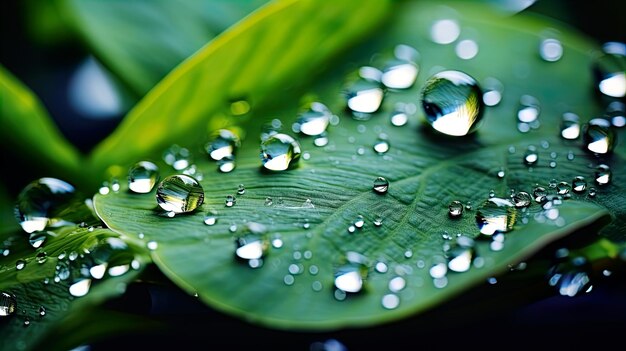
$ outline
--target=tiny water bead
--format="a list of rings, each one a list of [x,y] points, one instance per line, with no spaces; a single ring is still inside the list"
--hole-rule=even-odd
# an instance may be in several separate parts
[[[559,182],[556,187],[557,193],[557,194],[562,195],[568,194],[572,188],[569,183],[565,182]]]
[[[131,167],[128,173],[128,185],[131,192],[138,193],[148,193],[152,190],[159,178],[159,169],[154,163],[147,161],[140,161]]]
[[[245,186],[243,184],[239,184],[237,192],[238,195],[244,195],[246,191]]]
[[[536,147],[531,145],[532,146],[529,146],[524,155],[524,162],[525,164],[530,166],[536,164],[539,158],[538,153]]]
[[[387,294],[382,297],[381,303],[382,305],[385,309],[394,309],[398,307],[400,303],[400,299],[397,295],[393,294]]]
[[[328,108],[327,106],[319,102],[312,102],[301,111],[298,115],[297,121],[293,124],[292,129],[295,133],[300,133],[311,136],[318,136],[325,132],[330,122],[330,120],[333,114]]]
[[[356,228],[360,229],[364,226],[365,220],[364,222],[364,217],[362,215],[358,215],[356,219],[353,224]]]
[[[455,48],[455,52],[459,58],[465,60],[469,60],[475,57],[479,53],[479,48],[478,44],[475,40],[469,39],[465,39],[458,42]]]
[[[6,317],[14,314],[17,308],[17,299],[13,294],[3,291],[0,294],[0,317]]]
[[[461,216],[463,212],[463,204],[459,201],[455,200],[450,203],[448,209],[449,207],[448,215],[452,218],[457,218]]]
[[[482,118],[483,110],[482,92],[476,81],[468,75],[459,71],[442,71],[429,78],[423,88],[421,94],[422,105],[428,123],[436,130],[441,133],[452,136],[464,136],[476,130]]]
[[[18,260],[17,260],[15,265],[16,269],[16,270],[20,270],[24,269],[26,265],[26,261],[20,259]]]
[[[301,153],[301,149],[299,143],[289,135],[279,133],[269,137],[261,143],[261,160],[264,168],[273,171],[283,171],[294,166],[298,163]]]
[[[373,185],[373,189],[376,193],[380,194],[384,194],[388,192],[389,186],[389,182],[386,178],[382,177],[377,177],[374,181]]]
[[[390,121],[393,126],[399,127],[403,126],[407,124],[409,118],[407,112],[402,109],[397,108],[391,113],[390,117]]]
[[[595,174],[595,182],[596,184],[601,186],[609,184],[611,180],[612,174],[612,173],[609,166],[605,164],[601,164],[596,167]]]
[[[607,118],[609,118],[613,126],[613,127],[620,128],[626,126],[626,104],[619,101],[612,101],[607,107],[606,112]]]
[[[46,310],[44,306],[40,306],[38,311],[40,316],[42,316],[42,317],[46,315]]]
[[[204,222],[207,226],[211,226],[216,224],[217,222],[217,211],[213,210],[208,210],[204,217]]]
[[[583,148],[596,154],[607,154],[612,152],[615,142],[615,134],[608,120],[601,118],[594,118],[587,123],[583,128]]]
[[[484,88],[484,92],[482,97],[484,105],[489,106],[495,106],[499,104],[502,99],[503,89],[503,84],[499,80],[489,77],[484,80],[483,84]]]
[[[588,192],[588,196],[593,198],[594,197],[596,196],[597,192],[596,188],[592,187],[590,187]]]
[[[73,186],[59,179],[46,177],[48,178],[41,178],[28,184],[18,195],[15,210],[15,215],[23,230],[27,233],[44,230],[48,226],[50,226],[62,221],[59,217],[62,211],[78,199]]]
[[[563,55],[563,47],[560,41],[556,39],[552,38],[549,38],[542,40],[540,44],[540,48],[539,52],[542,59],[548,62],[555,62],[561,59]]]
[[[596,88],[602,95],[612,98],[622,98],[626,97],[626,45],[622,43],[612,42],[604,44],[604,54],[596,58],[593,66],[593,70]]]
[[[204,201],[204,192],[202,186],[192,177],[185,175],[173,175],[165,178],[159,185],[156,192],[156,197],[158,205],[167,212],[176,214],[190,212],[201,206]]]
[[[517,218],[517,212],[513,204],[508,200],[494,197],[485,201],[477,211],[476,218],[476,222],[481,234],[489,236],[499,233],[504,233],[512,230]]]
[[[220,129],[213,132],[208,143],[204,146],[205,150],[211,159],[218,161],[228,157],[233,157],[241,144],[240,138],[233,132],[227,129]]]
[[[377,140],[375,142],[373,146],[374,151],[375,151],[379,154],[384,154],[389,151],[390,145],[386,135],[382,134],[381,134]]]
[[[236,166],[234,158],[234,156],[227,156],[218,161],[217,160],[218,170],[223,173],[228,173],[234,170],[235,166]]]
[[[520,106],[517,113],[517,117],[519,122],[527,123],[531,123],[535,122],[538,118],[540,113],[540,104],[538,100],[534,97],[529,95],[523,95],[520,99]]]
[[[521,191],[523,192],[518,192],[513,195],[512,199],[514,204],[516,208],[522,208],[530,206],[530,205],[532,201],[532,196],[526,192]]]
[[[182,170],[188,167],[192,163],[190,151],[186,148],[180,146],[175,144],[170,147],[164,151],[163,155],[163,159],[165,163],[171,166],[176,170]]]
[[[227,195],[225,201],[225,206],[227,207],[231,207],[235,205],[236,203],[236,199],[235,197],[231,195]]]
[[[347,252],[340,265],[335,269],[334,276],[335,277],[334,282],[335,287],[345,293],[356,293],[362,290],[364,282],[367,278],[369,270],[367,263],[367,258],[361,254],[353,251]]]
[[[359,79],[351,85],[346,94],[348,109],[359,116],[359,114],[370,114],[378,111],[382,103],[384,95],[384,92],[378,80],[363,79]],[[368,119],[367,117],[360,119]]]
[[[568,112],[563,114],[560,128],[561,132],[561,137],[568,140],[573,140],[577,139],[580,135],[580,120],[579,116],[570,112]]]
[[[573,179],[572,183],[572,187],[573,191],[577,193],[581,193],[585,191],[587,188],[587,183],[584,177],[580,176],[577,176]]]
[[[446,253],[448,261],[448,269],[455,272],[466,272],[470,268],[473,261],[475,255],[474,242],[470,237],[462,236],[458,237],[456,242]]]

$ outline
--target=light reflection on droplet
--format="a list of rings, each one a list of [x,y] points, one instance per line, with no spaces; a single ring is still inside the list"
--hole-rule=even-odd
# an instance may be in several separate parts
[[[383,296],[381,301],[382,305],[385,309],[394,309],[398,307],[399,306],[400,300],[398,296],[394,294],[387,294]]]
[[[580,125],[579,120],[580,120],[579,116],[571,112],[563,113],[561,124],[561,137],[570,140],[574,140],[578,138],[580,134]]]
[[[474,58],[479,52],[479,47],[476,41],[470,39],[466,39],[458,42],[455,48],[455,51],[458,57],[462,59],[467,60]]]
[[[540,48],[540,55],[543,60],[550,62],[555,62],[561,59],[563,55],[563,47],[560,41],[556,39],[552,38],[548,38],[541,41]]]
[[[443,19],[435,22],[430,28],[430,32],[431,38],[435,43],[442,44],[449,44],[455,41],[459,37],[460,33],[460,27],[457,21],[450,19]]]

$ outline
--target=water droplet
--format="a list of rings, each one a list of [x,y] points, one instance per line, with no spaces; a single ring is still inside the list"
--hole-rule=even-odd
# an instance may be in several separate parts
[[[563,195],[570,193],[571,187],[568,182],[561,182],[557,184],[556,189],[558,194]]]
[[[38,312],[39,310],[39,315],[43,317],[44,316],[46,315],[46,310],[44,306],[40,306]]]
[[[394,294],[387,294],[383,296],[381,301],[382,305],[385,309],[394,309],[398,307],[399,306],[400,300],[398,296]]]
[[[39,252],[36,256],[36,261],[40,264],[42,264],[46,262],[47,260],[47,253],[42,251],[43,252]]]
[[[542,59],[548,62],[555,62],[561,59],[563,55],[563,47],[560,41],[556,39],[552,38],[548,38],[541,41],[540,48],[540,55]]]
[[[182,170],[186,168],[190,165],[192,161],[190,153],[188,149],[175,144],[170,147],[164,151],[163,155],[163,159],[165,163],[171,166],[176,170]]]
[[[549,285],[555,287],[560,295],[565,296],[574,297],[586,292],[590,291],[592,286],[590,277],[591,273],[591,267],[588,261],[583,257],[579,256],[571,259],[566,257],[558,263],[551,267],[548,273],[548,281]]]
[[[583,144],[585,149],[597,154],[606,154],[612,152],[615,142],[615,134],[608,120],[601,118],[594,118],[587,123],[583,128]]]
[[[606,110],[607,117],[611,120],[613,127],[620,128],[626,126],[626,104],[619,101],[612,101],[608,106]]]
[[[580,120],[579,116],[571,112],[563,113],[561,124],[561,137],[570,140],[574,140],[578,138],[580,134]]]
[[[29,317],[25,317],[24,320],[23,325],[26,327],[30,326],[30,322],[31,324]]]
[[[536,147],[532,146],[529,146],[524,156],[524,162],[525,164],[530,166],[536,164],[538,160],[538,153]]]
[[[71,261],[73,261],[77,259],[78,257],[78,253],[75,251],[71,251],[68,256],[68,259]]]
[[[383,194],[387,193],[387,192],[389,188],[389,183],[387,179],[383,177],[377,177],[374,181],[373,185],[373,189],[376,193]]]
[[[234,170],[234,169],[236,165],[235,160],[233,156],[228,156],[223,158],[217,162],[218,168],[219,171],[223,173],[228,173]]]
[[[104,181],[98,191],[100,195],[106,195],[110,193],[109,183],[105,181],[105,183]]]
[[[517,192],[513,197],[512,199],[514,204],[516,208],[522,208],[530,206],[532,199],[531,195],[525,192]]]
[[[70,285],[69,290],[69,291],[72,296],[79,297],[85,296],[89,291],[91,286],[92,280],[88,278],[82,278]]]
[[[596,86],[600,93],[606,96],[614,98],[624,98],[626,95],[626,73],[624,69],[626,66],[626,49],[624,43],[611,42],[604,45],[604,54],[596,58],[593,66],[593,70]]]
[[[297,121],[293,124],[292,129],[295,133],[300,133],[311,136],[318,136],[325,132],[326,129],[329,124],[332,113],[327,106],[319,102],[313,102],[304,107],[304,108],[298,115]]]
[[[404,278],[398,276],[393,278],[389,281],[388,286],[389,290],[393,292],[398,292],[402,290],[406,287],[406,282]]]
[[[430,29],[430,35],[433,42],[440,44],[449,44],[455,41],[459,37],[460,33],[460,27],[457,21],[450,19],[441,19],[434,22]]]
[[[456,136],[464,136],[476,130],[482,117],[483,106],[481,89],[473,78],[462,72],[456,71],[443,71],[432,76],[425,84],[421,94],[422,106],[429,124],[437,131],[447,135]]]
[[[288,274],[284,276],[283,281],[285,284],[286,285],[290,286],[294,284],[295,280],[295,279],[292,275]]]
[[[228,157],[233,157],[241,144],[240,138],[236,134],[229,130],[225,129],[220,129],[212,133],[209,141],[205,146],[205,150],[211,159],[218,161]]]
[[[384,92],[380,85],[379,81],[367,79],[359,79],[351,85],[346,94],[348,108],[360,119],[369,119],[368,115],[362,116],[359,114],[368,114],[376,112],[380,108],[384,96]]]
[[[361,229],[364,225],[364,219],[362,215],[358,215],[356,221],[355,219],[354,225],[356,228]]]
[[[440,262],[433,264],[429,270],[429,272],[430,276],[434,279],[438,279],[443,278],[445,277],[447,273],[448,267],[445,262]]]
[[[236,199],[235,197],[231,195],[227,195],[225,201],[225,206],[227,207],[231,207],[235,205],[236,203]]]
[[[591,197],[595,197],[597,193],[597,192],[596,188],[592,187],[590,187],[588,192],[588,196]]]
[[[525,123],[531,123],[535,122],[538,118],[540,113],[540,104],[538,100],[534,97],[529,95],[523,95],[520,99],[520,106],[518,110],[517,115],[519,121]]]
[[[448,259],[448,269],[455,272],[464,272],[468,270],[471,266],[475,253],[474,246],[474,241],[468,237],[462,236],[457,238],[457,242],[448,250],[446,254]]]
[[[506,174],[505,170],[502,167],[497,173],[498,178],[504,178]]]
[[[457,218],[461,216],[463,212],[463,204],[459,201],[454,201],[450,202],[448,214],[452,218]]]
[[[265,206],[272,206],[273,204],[273,199],[270,197],[266,197],[265,202]]]
[[[585,191],[587,187],[587,183],[583,176],[577,176],[573,179],[572,184],[572,188],[574,192],[580,193]]]
[[[212,209],[208,210],[204,217],[204,223],[209,226],[215,225],[217,221],[217,211],[216,211]]]
[[[367,258],[361,254],[351,251],[347,252],[340,266],[335,269],[334,278],[335,276],[334,284],[337,289],[346,293],[356,293],[362,290],[363,282],[367,277],[368,273]]]
[[[612,173],[609,166],[605,164],[601,164],[596,167],[595,174],[595,182],[596,184],[601,186],[606,185],[610,182],[612,177]]]
[[[54,233],[50,232],[41,231],[37,231],[32,233],[29,235],[29,242],[32,247],[36,249],[42,247],[46,240],[47,240],[48,236],[54,236]]]
[[[384,154],[389,151],[390,145],[385,135],[381,133],[373,146],[374,151],[375,151],[379,154]]]
[[[15,214],[18,221],[24,231],[30,233],[43,230],[48,226],[56,223],[62,221],[61,216],[62,211],[67,209],[68,206],[76,201],[77,197],[73,186],[61,180],[54,178],[41,178],[27,185],[19,194],[17,198]]]
[[[256,228],[252,228],[248,227],[250,232],[247,234],[239,237],[235,239],[235,243],[236,247],[235,254],[238,259],[245,260],[258,260],[264,257],[269,247],[269,241],[264,234],[256,231]],[[251,231],[254,229],[255,232]]]
[[[14,314],[17,308],[17,301],[15,296],[7,292],[2,291],[0,294],[0,317],[6,317]]]
[[[483,103],[487,106],[495,106],[499,104],[502,99],[503,87],[502,83],[498,80],[491,77],[489,77],[484,80],[484,92],[482,97],[483,99]]]
[[[273,171],[282,171],[287,169],[296,165],[300,157],[301,153],[300,145],[295,139],[288,135],[279,133],[270,137],[261,143],[261,159],[263,166],[266,169]]]
[[[381,273],[385,273],[388,271],[388,267],[386,263],[380,261],[375,264],[375,268],[376,272]]]
[[[21,270],[25,268],[26,264],[26,262],[24,260],[20,259],[16,261],[16,268],[17,270]]]
[[[477,42],[473,40],[469,39],[465,39],[458,42],[455,48],[455,51],[458,57],[462,59],[467,60],[474,58],[479,52],[479,47]]]
[[[154,163],[147,161],[140,161],[131,167],[128,174],[128,186],[131,191],[137,193],[148,193],[151,191],[158,180],[159,176],[159,169]]]
[[[201,206],[204,200],[204,192],[202,186],[192,177],[185,175],[173,175],[165,178],[159,185],[156,192],[156,197],[158,205],[167,212],[171,212],[175,214],[190,212]]]
[[[490,198],[482,204],[482,205],[477,211],[476,218],[476,222],[481,234],[489,236],[501,232],[507,232],[513,229],[513,227],[516,221],[517,212],[513,204],[509,200],[498,198]]]
[[[373,222],[374,226],[378,227],[382,226],[383,222],[383,218],[381,217],[376,217]]]
[[[155,241],[149,241],[146,243],[146,247],[151,251],[153,251],[157,249],[158,247],[158,243]]]
[[[488,195],[490,199],[491,198],[495,197],[495,192],[492,188],[492,190],[490,190]]]
[[[415,62],[399,59],[395,59],[389,61],[386,63],[382,73],[381,82],[387,87],[391,89],[407,89],[413,86],[416,80],[419,71],[419,67]]]
[[[403,109],[396,108],[391,114],[390,116],[390,120],[391,124],[398,127],[406,125],[409,117],[406,111]]]

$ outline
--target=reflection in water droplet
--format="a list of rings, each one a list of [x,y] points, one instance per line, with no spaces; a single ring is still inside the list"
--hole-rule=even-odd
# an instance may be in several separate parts
[[[233,156],[228,156],[223,158],[217,162],[218,166],[218,170],[223,173],[228,173],[234,170],[236,163],[235,165],[235,160]]]
[[[585,191],[587,187],[587,183],[583,176],[577,176],[573,179],[572,184],[572,188],[574,192],[580,193]]]
[[[611,182],[612,173],[609,166],[605,164],[601,164],[596,167],[595,174],[595,183],[598,185],[602,186],[607,184]]]
[[[387,193],[389,187],[389,183],[387,179],[383,177],[377,177],[374,181],[373,185],[373,189],[376,193],[383,194]]]
[[[419,70],[417,64],[410,61],[400,60],[392,60],[386,63],[382,73],[381,82],[387,87],[393,89],[407,89],[413,86],[416,80]]]
[[[474,58],[479,52],[479,47],[477,42],[473,40],[469,39],[465,39],[458,42],[455,48],[455,51],[458,57],[462,59],[467,60]]]
[[[31,233],[29,236],[29,243],[32,247],[36,249],[42,247],[46,240],[47,240],[48,236],[52,236],[56,235],[53,232],[38,231]]]
[[[236,198],[234,196],[230,195],[227,195],[225,201],[225,206],[227,207],[231,207],[235,205],[236,203]]]
[[[209,226],[216,224],[217,220],[217,211],[216,211],[212,209],[208,210],[204,217],[204,223]]]
[[[482,205],[477,211],[476,218],[476,222],[481,234],[490,236],[496,233],[505,232],[512,230],[517,218],[517,212],[513,204],[509,200],[498,198],[490,198],[482,204]]]
[[[383,296],[381,301],[382,305],[385,309],[394,309],[398,307],[399,306],[400,300],[398,296],[394,294],[387,294]]]
[[[560,41],[556,39],[552,38],[548,38],[541,41],[540,48],[540,55],[543,60],[550,62],[555,62],[561,59],[563,55],[563,47]]]
[[[386,135],[382,134],[381,133],[373,146],[374,151],[375,151],[379,154],[383,154],[389,151],[390,145],[386,137]]]
[[[538,160],[538,153],[536,147],[530,145],[524,155],[524,162],[525,164],[530,166],[536,164]]]
[[[561,125],[561,137],[570,140],[574,140],[578,138],[580,134],[580,129],[579,116],[573,113],[567,112],[569,113],[564,113],[562,118]]]
[[[319,102],[312,102],[306,106],[299,114],[296,122],[293,124],[292,129],[295,133],[300,133],[311,136],[318,136],[325,132],[328,125],[329,125],[332,113],[327,106]]]
[[[271,136],[261,143],[261,160],[264,168],[273,171],[282,171],[294,166],[298,163],[301,153],[300,145],[295,139],[288,135],[279,133]]]
[[[455,41],[459,37],[460,33],[460,27],[457,21],[450,19],[442,19],[433,23],[433,24],[430,28],[430,35],[433,42],[440,44],[449,44]]]
[[[607,116],[611,121],[612,125],[617,128],[621,128],[626,126],[626,104],[619,101],[612,101],[607,107],[606,112]]]
[[[450,202],[448,214],[452,218],[456,218],[461,216],[463,212],[463,204],[459,201],[454,201]]]
[[[615,142],[615,134],[608,120],[601,118],[594,118],[587,123],[583,128],[583,148],[597,154],[606,154],[612,152]]]
[[[591,197],[595,197],[597,193],[597,192],[596,188],[592,187],[590,187],[588,192],[588,196]]]
[[[17,308],[17,301],[15,296],[5,291],[0,291],[0,317],[5,317],[14,314]]]
[[[593,70],[596,86],[599,92],[606,96],[614,98],[624,98],[626,94],[626,44],[614,42],[604,46],[605,54],[597,58],[594,63]]]
[[[512,199],[514,204],[516,208],[521,208],[530,206],[532,199],[531,195],[525,192],[519,192],[515,193]]]
[[[15,210],[16,217],[23,230],[28,233],[44,230],[47,226],[52,225],[63,220],[59,217],[62,211],[66,210],[70,205],[77,201],[77,196],[73,186],[61,180],[54,178],[41,178],[28,184],[18,195]]]
[[[211,134],[209,141],[205,146],[205,150],[211,159],[218,161],[228,157],[233,157],[241,144],[240,138],[232,131],[225,129],[219,129]]]
[[[156,197],[158,205],[167,212],[176,214],[181,213],[190,212],[201,206],[204,200],[204,194],[202,186],[192,177],[185,175],[173,175],[165,178],[159,185],[156,192]]]
[[[476,81],[465,73],[457,71],[443,71],[432,76],[425,84],[421,93],[422,106],[429,124],[436,130],[444,134],[455,136],[464,136],[476,130],[482,117],[483,110],[482,93]]]
[[[558,194],[563,195],[570,193],[571,187],[568,182],[561,182],[557,184],[556,189]]]
[[[370,114],[376,112],[380,108],[384,96],[384,92],[378,81],[374,80],[360,79],[353,83],[346,94],[348,108],[354,113]],[[368,115],[363,117],[358,119],[368,119]]]
[[[190,153],[188,149],[175,144],[169,148],[164,151],[163,155],[163,159],[165,163],[171,166],[176,170],[182,170],[186,168],[190,165],[192,161]]]
[[[21,270],[25,268],[26,264],[26,262],[24,260],[20,259],[18,261],[17,259],[15,266],[16,266],[16,270]]]
[[[92,280],[88,278],[82,278],[70,285],[69,290],[69,291],[72,296],[79,297],[85,296],[89,291],[91,286]]]
[[[151,191],[158,180],[159,174],[159,169],[154,163],[147,161],[140,161],[131,167],[128,173],[128,185],[130,190],[135,193],[148,193]]]
[[[364,256],[358,253],[350,251],[346,253],[346,255],[341,265],[335,268],[334,278],[335,276],[334,284],[337,289],[346,293],[356,293],[362,290],[363,282],[367,277],[368,273],[367,258]]]

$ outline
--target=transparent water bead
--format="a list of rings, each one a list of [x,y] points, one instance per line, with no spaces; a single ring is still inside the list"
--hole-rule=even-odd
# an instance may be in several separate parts
[[[180,146],[175,144],[170,147],[164,151],[163,155],[163,159],[165,163],[171,166],[176,170],[182,170],[188,167],[192,163],[190,151],[186,148]]]
[[[375,80],[359,79],[351,85],[346,94],[348,109],[355,113],[370,114],[378,111],[382,103],[384,95],[384,91],[379,82]]]
[[[577,193],[581,193],[585,191],[587,188],[587,183],[584,177],[580,176],[577,176],[573,179],[572,183],[572,187],[573,191]]]
[[[362,290],[364,282],[367,278],[369,269],[367,265],[368,259],[361,254],[356,252],[351,251],[346,253],[346,254],[339,266],[335,268],[334,275],[334,284],[336,288],[346,293],[356,293]]]
[[[54,232],[39,231],[38,232],[34,232],[29,235],[29,243],[32,247],[36,249],[42,247],[46,241],[49,236],[55,236]]]
[[[427,121],[434,129],[441,133],[452,136],[464,136],[476,130],[482,118],[483,110],[482,92],[476,81],[468,75],[459,71],[443,71],[436,74],[427,80],[421,93],[422,107],[425,113]]]
[[[527,123],[531,123],[535,122],[538,118],[540,113],[540,104],[538,100],[534,97],[529,95],[523,95],[520,99],[520,106],[517,113],[517,117],[520,122]]]
[[[572,188],[569,183],[565,182],[559,182],[556,187],[557,193],[557,194],[562,195],[568,194]]]
[[[524,155],[524,163],[529,166],[531,166],[537,163],[539,157],[537,149],[533,145],[529,146]]]
[[[452,218],[457,218],[461,216],[463,212],[463,204],[459,201],[454,200],[456,201],[452,201],[449,205],[448,215]]]
[[[518,192],[513,195],[512,199],[514,204],[516,208],[522,208],[530,206],[530,205],[532,201],[532,196],[526,192],[521,191],[523,192]]]
[[[446,252],[446,256],[448,260],[448,270],[456,272],[466,272],[470,268],[473,261],[475,255],[474,242],[470,237],[462,236],[458,237],[456,243]]]
[[[185,175],[173,175],[165,178],[159,185],[156,192],[156,197],[158,205],[167,212],[176,214],[190,212],[201,206],[204,200],[204,194],[202,186],[192,177]]]
[[[234,170],[235,166],[236,166],[234,156],[229,156],[221,159],[222,160],[217,161],[218,166],[218,170],[223,173],[228,173]]]
[[[230,195],[227,195],[225,201],[225,206],[227,207],[231,207],[235,205],[236,203],[236,198],[234,196]]]
[[[534,198],[537,203],[540,203],[546,200],[547,192],[545,188],[538,186],[533,189],[533,194]]]
[[[576,140],[580,135],[580,120],[579,116],[571,112],[563,113],[560,130],[562,138],[570,140]]]
[[[233,157],[241,144],[240,138],[233,132],[227,129],[220,129],[213,132],[209,138],[209,142],[205,146],[205,150],[212,160],[219,161],[227,157]]]
[[[14,295],[4,291],[0,292],[0,317],[6,317],[14,314],[17,309],[17,301]]]
[[[398,59],[388,61],[383,69],[383,73],[380,81],[388,88],[393,89],[407,89],[412,87],[416,81],[419,70],[418,66],[415,62]]]
[[[373,146],[374,151],[379,154],[384,154],[389,151],[390,145],[386,135],[382,134],[379,137],[375,142]]]
[[[626,45],[623,43],[612,42],[604,44],[604,54],[596,58],[593,66],[593,70],[596,88],[602,95],[612,98],[622,98],[626,97]]]
[[[393,126],[399,127],[403,126],[407,124],[409,118],[408,114],[405,110],[400,108],[396,108],[391,114],[390,117],[390,121]]]
[[[15,215],[23,230],[28,233],[44,230],[48,226],[52,226],[62,221],[61,214],[70,205],[77,201],[77,196],[73,186],[61,180],[54,178],[41,178],[28,184],[18,195],[15,210]]]
[[[71,286],[70,284],[69,290],[70,294],[75,297],[81,297],[86,295],[89,291],[91,286],[92,280],[93,279],[87,278],[79,278],[79,279],[75,281]]]
[[[596,154],[607,154],[612,152],[615,142],[615,134],[608,120],[601,118],[596,118],[589,121],[583,128],[583,148]]]
[[[282,171],[294,166],[298,163],[301,153],[301,149],[299,143],[289,135],[279,133],[269,137],[261,143],[261,160],[264,168],[273,171]]]
[[[489,77],[484,80],[484,92],[482,97],[483,103],[487,106],[494,106],[498,105],[501,101],[504,88],[502,83],[498,80],[491,77]]]
[[[517,218],[517,212],[513,204],[508,200],[494,197],[487,200],[482,205],[477,211],[476,218],[476,222],[481,234],[489,236],[499,233],[504,233],[512,230]]]
[[[540,48],[539,52],[542,59],[548,62],[555,62],[561,59],[563,55],[563,47],[560,41],[556,39],[552,38],[549,38],[542,40],[540,44]]]
[[[235,250],[235,254],[238,259],[245,260],[258,260],[263,258],[266,254],[269,247],[269,241],[264,235],[254,234],[248,234],[235,239],[236,248]]]
[[[131,167],[128,173],[128,185],[131,192],[138,193],[148,193],[152,190],[159,178],[159,169],[154,163],[147,161],[140,161]]]
[[[612,101],[607,107],[606,112],[607,116],[611,121],[612,125],[617,128],[621,128],[626,126],[626,104],[619,101]]]
[[[610,183],[612,177],[612,173],[610,167],[605,164],[601,164],[596,167],[595,174],[595,182],[596,184],[601,186],[606,185]]]
[[[297,121],[293,124],[292,129],[295,133],[300,133],[311,136],[318,136],[325,132],[330,122],[330,120],[333,115],[326,105],[319,102],[312,102],[305,107],[298,115]]]
[[[572,258],[566,257],[549,269],[547,277],[548,277],[548,285],[555,287],[560,295],[572,297],[591,291],[592,285],[590,275],[591,277],[592,268],[589,262],[582,256]]]
[[[378,193],[379,194],[386,194],[389,188],[389,182],[386,178],[382,177],[378,177],[374,180],[373,187],[374,192]]]

